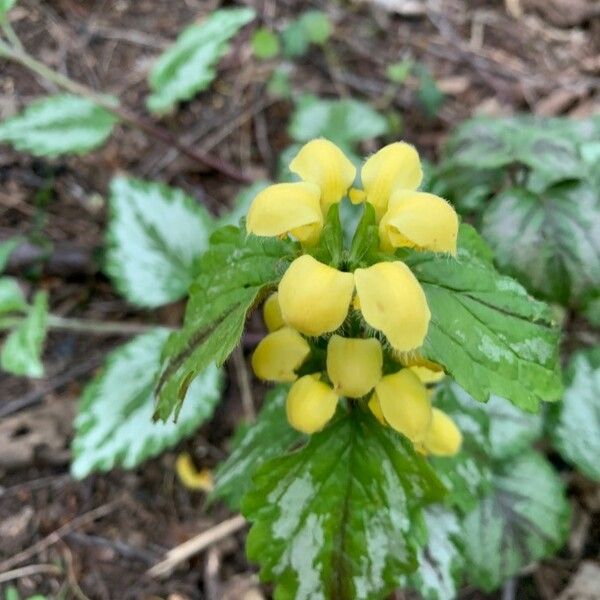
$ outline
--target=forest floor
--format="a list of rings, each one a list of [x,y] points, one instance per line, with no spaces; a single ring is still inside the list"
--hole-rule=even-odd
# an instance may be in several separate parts
[[[227,453],[229,439],[242,415],[239,387],[240,368],[229,363],[228,389],[215,417],[192,440],[128,473],[120,470],[75,481],[69,475],[71,419],[84,384],[123,336],[64,331],[51,333],[44,356],[46,377],[34,381],[0,375],[0,572],[29,567],[17,581],[23,597],[38,591],[54,597],[124,600],[159,598],[213,600],[269,597],[269,589],[258,585],[254,567],[243,558],[244,529],[181,565],[166,579],[152,578],[146,571],[176,545],[232,516],[220,503],[204,509],[205,496],[182,487],[174,473],[174,459],[183,448],[191,453],[199,466],[213,468]],[[294,93],[312,93],[327,97],[357,97],[384,111],[394,110],[402,116],[402,136],[434,160],[452,127],[477,113],[502,115],[525,111],[541,115],[589,116],[600,109],[600,12],[594,0],[448,0],[438,1],[367,0],[324,4],[335,27],[327,53],[317,48],[294,63],[291,75]],[[217,214],[229,205],[242,184],[180,154],[135,128],[120,126],[105,147],[82,158],[36,159],[0,146],[0,240],[20,234],[31,240],[12,255],[8,271],[20,276],[24,285],[48,290],[54,314],[101,321],[177,325],[184,307],[178,303],[148,314],[134,309],[118,296],[100,269],[108,182],[119,171],[180,187]],[[219,6],[217,1],[97,0],[22,0],[12,13],[12,23],[28,50],[46,63],[93,88],[119,96],[128,107],[143,115],[150,64],[184,27]],[[253,59],[245,30],[221,62],[216,84],[160,123],[166,130],[256,178],[273,176],[279,152],[290,143],[286,130],[293,103],[268,97],[265,88],[275,63]],[[599,597],[573,595],[572,578],[600,555],[600,489],[561,466],[577,516],[568,548],[557,558],[541,562],[490,596],[466,588],[460,598],[574,599]],[[427,67],[446,97],[436,116],[429,119],[421,110],[412,78],[390,95],[385,66],[408,55]],[[0,117],[8,117],[39,96],[56,90],[20,67],[0,60]],[[250,0],[266,25],[278,26],[311,5],[301,0]],[[247,327],[249,339],[255,339],[262,326],[256,318]],[[395,599],[414,597],[397,591]]]

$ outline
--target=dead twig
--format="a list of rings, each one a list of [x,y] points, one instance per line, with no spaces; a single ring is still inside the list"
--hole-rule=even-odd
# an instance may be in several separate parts
[[[56,575],[60,575],[62,572],[58,566],[51,564],[35,564],[0,573],[0,583],[4,583],[10,581],[39,574]]]
[[[247,421],[252,423],[256,418],[256,414],[248,372],[242,348],[239,345],[234,351],[232,356],[236,374],[237,381],[240,392],[244,414]]]

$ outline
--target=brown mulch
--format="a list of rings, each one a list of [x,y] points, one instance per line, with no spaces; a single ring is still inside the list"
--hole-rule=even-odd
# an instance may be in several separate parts
[[[47,376],[38,382],[0,376],[0,570],[40,566],[39,572],[22,575],[16,581],[23,596],[37,592],[57,597],[111,600],[165,598],[172,600],[269,597],[269,589],[257,586],[254,567],[244,559],[242,531],[189,561],[163,581],[145,574],[172,547],[229,517],[227,510],[218,504],[205,509],[202,494],[185,490],[174,477],[173,464],[178,450],[189,449],[201,467],[213,467],[226,455],[228,440],[242,413],[237,373],[232,363],[226,396],[213,421],[203,427],[194,439],[131,472],[116,471],[77,482],[68,477],[70,420],[84,383],[122,338],[58,332],[50,335],[45,355]],[[594,0],[442,0],[436,1],[366,0],[326,5],[336,28],[326,53],[316,49],[295,62],[291,75],[295,94],[310,92],[329,97],[350,96],[367,100],[384,113],[401,116],[402,137],[416,144],[430,158],[434,159],[451,127],[476,113],[498,115],[526,111],[542,115],[588,116],[600,108],[600,9]],[[120,299],[100,271],[108,182],[119,171],[181,187],[216,214],[229,204],[241,184],[171,149],[139,130],[120,125],[104,148],[84,157],[43,160],[0,147],[0,240],[22,233],[35,243],[17,251],[8,268],[30,288],[42,287],[50,292],[53,312],[70,317],[176,324],[181,315],[180,304],[148,314],[137,311]],[[13,12],[12,22],[28,50],[50,65],[93,88],[118,95],[128,107],[143,116],[147,71],[155,58],[182,28],[220,5],[217,1],[95,0],[22,0]],[[257,178],[272,175],[278,153],[290,143],[286,130],[292,105],[287,100],[271,101],[264,90],[275,63],[256,61],[250,53],[246,31],[221,62],[218,79],[211,89],[159,123],[169,133]],[[570,543],[559,557],[533,567],[496,594],[488,596],[467,588],[460,598],[550,599],[579,597],[600,557],[600,489],[563,467],[576,515]],[[447,97],[436,118],[427,118],[417,100],[417,82],[412,79],[390,96],[385,66],[408,55],[426,65]],[[56,90],[16,65],[0,61],[0,117],[8,117],[39,96]],[[251,0],[266,25],[278,27],[311,5],[303,0]],[[61,538],[39,543],[59,530]],[[56,563],[65,567],[59,575],[51,569]],[[259,332],[257,319],[248,328]]]

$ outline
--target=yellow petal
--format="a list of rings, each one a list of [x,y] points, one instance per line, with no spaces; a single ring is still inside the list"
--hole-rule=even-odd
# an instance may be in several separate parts
[[[321,430],[334,415],[338,401],[338,397],[331,387],[310,375],[306,375],[297,380],[290,389],[286,402],[286,412],[289,423],[294,428],[306,434],[311,434]]]
[[[263,317],[267,328],[269,332],[276,331],[285,325],[279,305],[277,291],[268,297],[263,306]]]
[[[259,193],[253,201],[248,211],[246,223],[247,232],[260,236],[276,236],[291,233],[302,242],[315,242],[323,226],[323,218],[320,206],[320,190],[315,184],[303,182],[276,184],[268,187]]]
[[[180,453],[177,458],[175,465],[175,469],[178,476],[183,485],[189,489],[210,492],[214,487],[214,481],[212,472],[208,469],[197,470],[192,460],[191,456],[187,453]]]
[[[310,353],[310,347],[306,340],[294,329],[288,327],[284,327],[274,332],[269,334],[262,339],[253,353],[251,362],[254,372],[258,378],[268,381],[285,382],[294,381],[297,377],[295,371],[303,362]]]
[[[357,293],[359,297],[361,311],[366,322],[374,328],[383,332],[396,351],[408,351],[422,345],[426,335],[431,316],[423,289],[408,267],[403,262],[381,262],[364,269],[356,269],[354,274]]]
[[[356,173],[356,169],[352,163],[337,146],[328,140],[321,138],[310,141],[305,144],[291,162],[289,166],[290,170],[300,176],[303,180],[317,185],[321,191],[321,207],[325,216],[330,205],[340,201],[354,180]]]
[[[368,393],[380,379],[382,375],[383,356],[380,342],[374,338],[365,339],[355,338],[345,338],[334,334],[328,342],[326,363],[328,375],[334,386],[334,390],[340,395],[352,398],[358,398]]]
[[[418,153],[414,147],[404,142],[398,142],[386,146],[370,157],[365,163],[361,171],[362,184],[368,200],[375,208],[377,218],[380,219],[386,211],[388,203],[392,194],[399,189],[414,190],[420,185],[423,175]]]
[[[458,231],[458,218],[456,212],[448,202],[433,194],[419,192],[401,191],[393,194],[387,211],[380,222],[379,230],[382,247],[387,250],[391,248],[408,247],[437,252],[446,252],[455,255]]]
[[[285,273],[279,285],[278,299],[284,321],[290,326],[306,335],[315,336],[335,330],[341,326],[347,315],[354,288],[353,274],[340,271],[317,261],[311,255],[303,255],[293,261]]]
[[[443,370],[432,370],[426,367],[422,366],[413,366],[409,367],[412,372],[416,374],[419,379],[425,384],[431,384],[436,383],[440,381],[444,378],[445,374]]]
[[[392,427],[404,435],[413,442],[419,442],[423,440],[430,425],[432,417],[431,404],[427,390],[414,373],[406,368],[396,373],[384,376],[376,386],[375,390],[385,421]]]
[[[386,425],[385,419],[382,412],[380,403],[377,395],[374,391],[368,402],[368,406],[372,413],[382,425]]]
[[[462,434],[453,419],[442,411],[436,408],[433,408],[431,424],[425,435],[423,442],[424,447],[429,453],[440,456],[451,456],[456,454],[460,449],[462,442]]]

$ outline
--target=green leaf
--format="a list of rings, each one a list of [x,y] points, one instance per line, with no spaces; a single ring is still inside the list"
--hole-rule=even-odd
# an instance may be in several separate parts
[[[0,0],[0,23],[4,18],[5,16],[12,7],[16,4],[16,0]]]
[[[532,292],[547,299],[565,304],[575,303],[586,295],[600,289],[600,195],[592,188],[584,183],[565,183],[548,189],[539,196],[522,188],[511,188],[498,195],[484,212],[482,233],[493,249],[500,269],[516,277]]]
[[[75,421],[75,436],[72,447],[73,459],[71,470],[73,476],[80,479],[95,471],[108,471],[116,467],[130,469],[159,454],[195,432],[200,425],[210,417],[220,397],[222,373],[212,364],[190,384],[184,405],[176,422],[154,423],[152,419],[154,408],[154,385],[159,372],[161,350],[169,332],[164,329],[155,329],[134,339],[111,353],[107,359],[102,372],[89,383],[83,394]]]
[[[332,26],[328,16],[325,12],[318,10],[308,10],[300,17],[299,22],[300,25],[304,30],[309,41],[315,44],[322,45],[329,39],[332,31]]]
[[[464,568],[464,561],[459,543],[461,533],[459,520],[455,513],[439,505],[432,505],[424,510],[424,517],[428,535],[427,545],[419,550],[418,557],[419,568],[408,579],[409,585],[420,593],[424,600],[450,600],[456,597]]]
[[[580,471],[593,480],[600,481],[600,345],[593,349],[575,354],[571,361],[567,374],[567,387],[552,434],[554,445],[565,459],[576,466]]]
[[[107,233],[108,246],[105,269],[120,293],[133,304],[144,307],[157,307],[182,298],[197,273],[197,261],[208,246],[208,241],[213,225],[213,220],[203,207],[180,190],[160,184],[124,177],[118,177],[112,180],[110,200],[110,215]]]
[[[435,117],[444,101],[445,97],[439,88],[435,80],[432,76],[429,70],[422,65],[417,65],[416,70],[419,80],[419,86],[417,95],[426,112],[427,116],[431,117]]]
[[[251,478],[258,468],[266,461],[284,453],[295,443],[304,437],[288,425],[285,410],[285,402],[288,390],[287,386],[280,385],[266,394],[263,407],[259,414],[255,423],[241,427],[233,442],[233,451],[227,460],[220,465],[216,473],[215,488],[211,495],[225,500],[232,510],[239,510],[241,499],[251,488]]]
[[[471,254],[473,231],[468,232],[470,240],[466,246],[463,242],[465,229],[461,226],[458,259],[452,260],[432,253],[412,252],[403,257],[423,286],[432,316],[422,351],[427,358],[443,365],[455,380],[478,401],[487,401],[491,395],[503,396],[524,410],[535,411],[541,401],[557,400],[561,393],[558,358],[559,330],[554,326],[548,306],[530,297],[522,286],[515,281],[499,274],[488,264]]]
[[[265,27],[263,27],[256,30],[253,35],[251,41],[253,51],[256,57],[264,60],[273,58],[278,55],[280,50],[279,39],[277,35]]]
[[[335,203],[330,206],[326,216],[322,232],[318,244],[309,249],[309,253],[314,257],[321,262],[332,266],[336,269],[340,265],[342,258],[344,235],[341,224],[339,211],[340,211],[339,203]]]
[[[2,273],[5,269],[12,253],[21,243],[22,239],[18,237],[15,237],[0,243],[0,273]]]
[[[63,154],[84,154],[103,144],[110,134],[117,119],[109,112],[84,98],[70,95],[55,95],[38,100],[29,105],[21,114],[0,123],[0,142],[10,143],[18,150],[31,153],[36,156],[57,156]]]
[[[287,99],[291,97],[292,91],[292,87],[289,70],[284,64],[274,70],[267,84],[267,92],[276,98]]]
[[[207,89],[216,76],[215,66],[218,60],[228,52],[229,48],[228,42],[240,29],[254,18],[255,12],[247,7],[216,10],[200,24],[193,24],[182,31],[174,44],[159,57],[149,76],[149,83],[153,93],[147,99],[147,106],[153,113],[164,113],[173,108],[177,102],[191,99],[200,91]]]
[[[215,232],[211,238],[211,246],[198,262],[199,275],[189,290],[190,296],[182,330],[171,335],[163,350],[164,365],[158,384],[158,401],[155,416],[164,420],[174,411],[179,410],[189,383],[192,378],[214,362],[219,366],[225,361],[240,340],[248,311],[271,289],[275,287],[297,250],[297,244],[286,240],[248,236],[244,230],[229,226]]]
[[[381,599],[399,584],[401,575],[416,569],[417,538],[411,532],[413,519],[418,519],[422,503],[438,498],[443,491],[434,473],[401,437],[388,428],[384,428],[369,414],[355,410],[312,437],[308,444],[300,450],[265,463],[254,476],[254,488],[243,499],[242,511],[253,524],[247,539],[247,557],[262,564],[262,580],[276,582],[275,598],[279,600],[316,598],[342,600],[358,598]]]
[[[343,148],[351,147],[360,141],[377,137],[386,133],[388,127],[386,119],[367,104],[354,100],[325,100],[310,96],[303,96],[298,103],[291,119],[289,130],[291,137],[298,142],[306,142],[314,138],[325,137]]]
[[[20,287],[16,279],[8,277],[0,277],[0,314],[18,311],[24,311],[27,307],[27,303]]]
[[[309,50],[310,41],[306,31],[298,19],[290,23],[282,32],[283,49],[285,57],[292,58],[302,56]]]
[[[0,356],[0,365],[4,370],[14,374],[37,378],[42,376],[44,369],[40,358],[46,334],[47,320],[47,294],[39,291],[34,298],[33,303],[26,317],[9,335],[5,341]]]
[[[378,252],[379,246],[379,235],[375,212],[373,205],[364,201],[362,216],[356,228],[354,236],[350,247],[349,262],[352,269],[367,266],[375,262],[371,257]]]
[[[491,591],[532,562],[551,555],[561,547],[569,531],[570,509],[562,482],[549,463],[536,452],[531,451],[516,457],[513,461],[501,464],[493,480],[494,488],[463,521],[463,542],[465,550],[466,571],[472,583],[487,591]]]
[[[386,67],[386,76],[392,83],[401,84],[405,81],[412,71],[414,64],[413,60],[409,58],[405,58],[401,61],[392,63]]]

